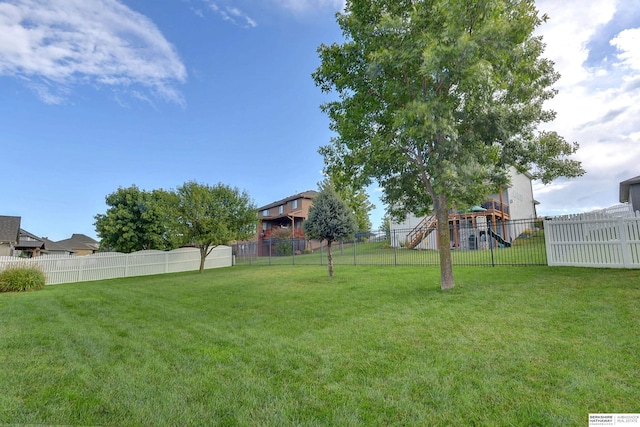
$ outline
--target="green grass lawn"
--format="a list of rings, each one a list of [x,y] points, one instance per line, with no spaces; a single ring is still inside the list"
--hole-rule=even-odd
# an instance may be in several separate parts
[[[561,426],[586,425],[589,413],[640,413],[640,271],[535,267],[455,268],[456,288],[446,292],[439,291],[439,269],[419,267],[338,266],[332,280],[323,266],[230,267],[210,271],[51,286],[37,292],[0,294],[0,424],[134,426],[192,425],[285,426],[290,425]]]

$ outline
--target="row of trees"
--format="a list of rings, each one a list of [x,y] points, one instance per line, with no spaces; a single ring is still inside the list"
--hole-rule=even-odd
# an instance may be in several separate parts
[[[96,231],[101,240],[101,250],[129,253],[140,250],[167,250],[187,245],[199,248],[201,257],[200,272],[203,271],[206,258],[216,246],[252,238],[255,234],[258,217],[256,207],[247,193],[223,184],[211,186],[194,182],[187,182],[173,191],[160,190],[146,191],[134,186],[120,189],[106,196],[107,212],[95,216]],[[344,202],[329,183],[325,181],[309,212],[309,217],[302,226],[308,239],[326,240],[328,244],[328,257],[329,275],[333,276],[331,246],[333,242],[351,237],[357,229],[356,211]]]
[[[187,182],[174,191],[160,190],[144,191],[134,185],[127,188],[120,188],[106,197],[107,210],[105,214],[96,214],[94,226],[101,241],[101,249],[126,253],[141,250],[167,250],[187,245],[199,248],[201,257],[200,271],[204,270],[204,263],[207,257],[216,246],[250,238],[254,235],[257,218],[256,208],[247,192],[220,183],[212,186],[195,182]]]

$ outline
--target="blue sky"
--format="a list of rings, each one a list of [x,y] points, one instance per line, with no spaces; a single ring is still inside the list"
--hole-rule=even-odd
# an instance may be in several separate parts
[[[0,189],[0,215],[21,215],[23,229],[58,241],[78,232],[95,237],[94,215],[106,212],[105,196],[121,187],[136,185],[143,189],[174,188],[189,180],[212,184],[221,182],[247,190],[258,206],[316,187],[324,165],[316,149],[329,142],[328,120],[318,107],[329,98],[316,88],[310,74],[318,67],[317,45],[342,39],[333,15],[344,6],[340,0],[10,0],[0,2],[0,142],[3,171]],[[540,0],[537,7],[552,18],[540,31],[548,45],[547,53],[563,76],[558,83],[559,94],[550,104],[559,114],[552,126],[569,140],[577,140],[582,147],[577,157],[583,162],[588,174],[576,180],[559,180],[551,185],[534,184],[534,195],[541,203],[537,211],[544,216],[590,210],[617,204],[619,182],[640,174],[640,8],[627,1],[591,0],[563,2]],[[372,216],[373,226],[379,226],[384,209],[377,200],[378,190],[373,186],[368,193],[378,207]]]

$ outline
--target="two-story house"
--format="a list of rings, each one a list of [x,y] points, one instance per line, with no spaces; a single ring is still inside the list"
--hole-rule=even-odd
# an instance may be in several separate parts
[[[304,233],[302,227],[303,222],[308,218],[309,209],[313,200],[318,193],[312,189],[263,206],[258,209],[259,221],[256,238],[260,248],[267,246],[263,244],[271,239],[281,238],[286,235],[287,238],[300,239],[302,247],[297,250],[304,250]],[[260,249],[260,255],[265,255],[264,250]]]
[[[313,200],[318,193],[315,191],[312,190],[297,194],[261,207],[258,210],[260,223],[258,229],[258,238],[270,238],[276,229],[289,229],[291,236],[295,238],[304,237],[302,229],[302,223],[307,217]]]

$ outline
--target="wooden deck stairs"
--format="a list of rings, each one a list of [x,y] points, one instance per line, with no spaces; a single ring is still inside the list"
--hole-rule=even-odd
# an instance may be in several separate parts
[[[408,232],[405,242],[407,248],[412,249],[416,247],[429,236],[430,233],[437,229],[437,220],[434,215],[429,217],[425,217],[409,234]]]

